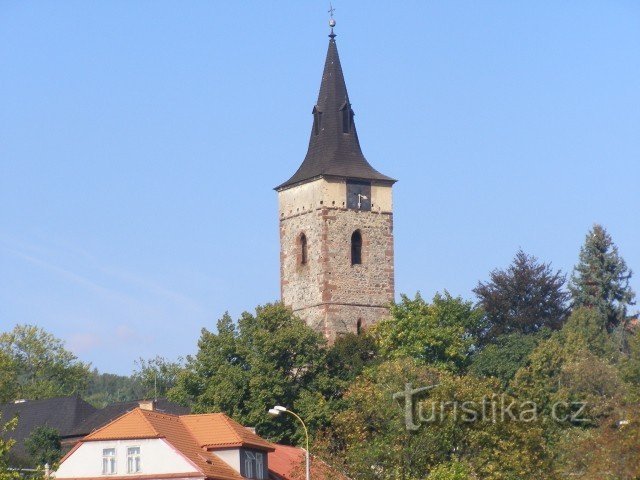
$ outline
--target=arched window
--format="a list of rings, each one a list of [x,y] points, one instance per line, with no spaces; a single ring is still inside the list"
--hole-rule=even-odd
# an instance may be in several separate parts
[[[299,254],[300,264],[303,265],[307,264],[308,257],[307,246],[307,240],[306,236],[303,232],[299,238],[299,247],[300,249]]]
[[[362,264],[362,237],[360,231],[356,230],[351,237],[351,265]]]
[[[356,330],[356,334],[359,335],[362,333],[362,319],[358,319],[357,321]]]

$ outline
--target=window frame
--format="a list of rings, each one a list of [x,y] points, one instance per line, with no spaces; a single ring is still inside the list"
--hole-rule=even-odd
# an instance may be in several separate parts
[[[127,446],[127,474],[134,474],[142,472],[141,457],[141,448],[138,444],[133,446]],[[137,453],[133,453],[129,452],[133,449],[137,449]],[[132,469],[131,466],[137,467],[134,469]]]
[[[102,475],[117,475],[117,449],[114,447],[107,448],[102,448]],[[106,452],[114,452],[111,454]]]
[[[240,452],[240,473],[244,478],[256,480],[265,480],[269,478],[268,469],[268,457],[266,453],[260,450],[243,448]]]

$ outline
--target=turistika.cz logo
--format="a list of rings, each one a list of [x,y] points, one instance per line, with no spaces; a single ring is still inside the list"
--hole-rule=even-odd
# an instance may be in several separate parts
[[[437,389],[438,384],[424,387],[414,388],[411,383],[407,383],[404,390],[393,394],[393,400],[404,400],[405,425],[408,431],[416,431],[424,424],[448,421],[461,421],[466,423],[481,422],[495,423],[500,422],[534,422],[543,414],[536,402],[528,400],[518,401],[504,394],[485,395],[478,400],[455,401],[437,401],[424,398],[429,390]],[[590,421],[583,414],[588,402],[555,402],[551,407],[549,417],[559,423],[582,423]]]

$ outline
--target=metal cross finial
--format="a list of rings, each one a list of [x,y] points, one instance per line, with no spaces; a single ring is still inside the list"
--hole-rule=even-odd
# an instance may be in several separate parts
[[[335,11],[335,9],[332,5],[331,1],[330,3],[330,8],[328,12],[329,14],[330,12],[330,18],[333,19],[333,15]]]
[[[335,27],[336,23],[336,22],[333,17],[334,11],[335,13],[335,8],[333,7],[331,1],[330,3],[330,8],[328,12],[330,15],[329,25],[331,29],[331,31],[329,36],[332,40],[334,39],[336,35],[334,33],[333,28]]]

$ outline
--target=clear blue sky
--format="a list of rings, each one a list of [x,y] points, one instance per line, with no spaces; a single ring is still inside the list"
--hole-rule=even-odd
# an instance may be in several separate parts
[[[0,331],[19,323],[35,323],[64,339],[76,354],[103,371],[130,373],[135,359],[159,354],[171,358],[195,352],[201,327],[212,328],[226,309],[233,315],[279,297],[279,249],[275,186],[290,177],[304,157],[327,44],[327,5],[325,1],[252,2],[103,1],[28,2],[2,0],[0,8]],[[637,0],[373,2],[336,0],[337,41],[364,152],[374,167],[400,180],[395,189],[396,291],[427,296],[444,289],[471,299],[471,289],[495,267],[505,267],[519,248],[570,272],[586,233],[594,222],[601,222],[612,235],[627,263],[638,272],[632,284],[640,292],[640,4]]]

